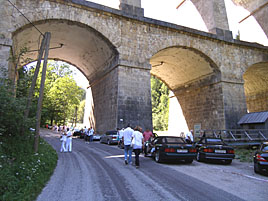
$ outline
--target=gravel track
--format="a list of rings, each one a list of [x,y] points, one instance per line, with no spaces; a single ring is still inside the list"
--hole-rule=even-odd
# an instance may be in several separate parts
[[[57,166],[50,180],[37,199],[37,201],[88,201],[105,201],[136,200],[140,201],[145,200],[185,200],[190,201],[215,200],[219,201],[224,200],[251,200],[252,197],[244,196],[244,189],[240,189],[241,193],[236,193],[236,191],[229,190],[223,178],[222,179],[216,174],[219,182],[215,182],[210,174],[205,173],[205,166],[214,167],[214,166],[195,162],[192,164],[160,164],[156,163],[150,158],[140,157],[141,167],[138,169],[131,165],[125,165],[123,158],[123,151],[115,146],[109,146],[98,142],[94,142],[87,144],[81,139],[73,139],[73,153],[59,153],[60,146],[59,135],[56,133],[45,129],[41,131],[41,135],[45,140],[51,144],[58,154],[58,161]],[[261,191],[265,196],[259,197],[253,200],[262,200],[262,198],[267,198],[267,191]],[[268,187],[268,182],[258,181],[257,185],[262,182]],[[223,166],[223,169],[227,167],[225,173],[232,166]],[[209,175],[212,179],[206,178],[204,174]],[[234,182],[232,186],[238,186]],[[229,177],[234,175],[230,172]],[[216,166],[218,169],[222,166]],[[233,189],[235,187],[228,187]]]

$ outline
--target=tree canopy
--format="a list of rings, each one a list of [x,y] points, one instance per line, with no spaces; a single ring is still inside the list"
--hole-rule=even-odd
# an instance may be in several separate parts
[[[153,126],[154,130],[159,131],[164,131],[168,129],[169,106],[169,90],[167,86],[161,81],[153,76],[151,76],[151,86],[152,106],[152,112]]]
[[[75,110],[80,106],[80,102],[85,98],[85,91],[77,85],[73,77],[73,72],[69,66],[65,64],[60,64],[56,62],[52,62],[48,64],[46,78],[44,93],[43,105],[42,112],[41,124],[64,124],[71,120],[75,114]],[[38,76],[37,83],[35,93],[35,99],[37,99],[39,95],[39,90],[41,79],[41,71]],[[34,68],[30,68],[26,71],[31,78],[33,74]]]

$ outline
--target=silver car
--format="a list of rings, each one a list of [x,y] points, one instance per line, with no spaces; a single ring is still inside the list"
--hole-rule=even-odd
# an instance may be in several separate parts
[[[100,139],[100,143],[107,143],[109,145],[114,144],[118,144],[118,132],[116,131],[107,131],[106,133],[102,135]]]

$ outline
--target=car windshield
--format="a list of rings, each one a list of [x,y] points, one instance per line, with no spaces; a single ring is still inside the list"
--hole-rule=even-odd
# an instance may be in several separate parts
[[[183,139],[182,138],[174,137],[166,137],[165,140],[166,138],[166,143],[185,143]]]
[[[268,152],[268,145],[263,145],[262,151]]]
[[[212,139],[214,138],[210,139],[208,138],[207,140],[206,138],[207,144],[223,144],[223,141],[220,139]]]

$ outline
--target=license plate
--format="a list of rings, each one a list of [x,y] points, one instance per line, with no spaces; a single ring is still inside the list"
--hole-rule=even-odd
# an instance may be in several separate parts
[[[186,149],[177,149],[177,152],[180,153],[187,153],[189,151]]]
[[[215,150],[215,153],[226,153],[226,150]]]

